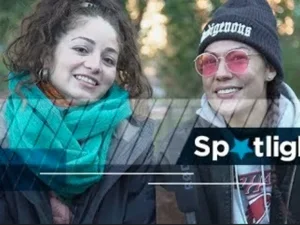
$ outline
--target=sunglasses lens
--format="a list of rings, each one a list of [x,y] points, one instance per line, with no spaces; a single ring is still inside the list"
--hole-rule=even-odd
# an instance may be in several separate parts
[[[217,63],[218,65],[217,59],[215,56],[209,53],[204,53],[200,55],[199,56],[196,61],[195,64],[196,69],[199,74],[206,77],[209,76],[213,75],[217,70]]]
[[[240,74],[244,73],[248,66],[249,58],[247,54],[243,51],[242,51],[237,50],[229,52],[226,56],[226,63],[229,69],[230,70],[234,73]]]

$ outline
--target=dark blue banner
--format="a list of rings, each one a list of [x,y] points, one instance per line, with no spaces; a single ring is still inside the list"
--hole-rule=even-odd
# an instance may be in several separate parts
[[[231,165],[235,164],[240,165],[265,165],[280,164],[285,165],[298,163],[300,156],[300,129],[296,128],[279,128],[275,129],[267,128],[195,128],[192,131],[185,145],[177,162],[180,165]]]

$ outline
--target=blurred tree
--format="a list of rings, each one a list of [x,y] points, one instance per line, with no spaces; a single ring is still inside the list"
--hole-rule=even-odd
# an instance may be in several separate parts
[[[163,12],[168,18],[167,30],[168,36],[168,44],[166,48],[158,53],[159,61],[159,75],[167,92],[167,95],[173,98],[188,97],[199,97],[201,93],[201,80],[196,73],[194,69],[193,61],[197,54],[197,47],[200,39],[201,31],[204,25],[209,19],[210,15],[226,0],[177,0],[175,1],[165,0],[165,5]],[[286,80],[300,95],[300,82],[293,82],[297,77],[299,69],[297,59],[299,56],[299,33],[300,23],[295,23],[295,21],[299,21],[300,17],[299,0],[268,0],[270,3],[278,20],[278,30],[281,36],[284,64],[286,75]],[[298,9],[293,9],[298,7]]]
[[[21,0],[23,1],[15,0],[0,0],[0,53],[1,53],[3,52],[9,42],[14,36],[16,33],[21,19],[31,8],[31,4],[35,2],[35,0]],[[8,72],[6,68],[2,62],[3,57],[2,54],[1,54],[0,59],[0,76],[6,75]],[[0,84],[0,91],[7,88],[6,87],[6,83],[5,83],[1,81]]]
[[[139,32],[142,57],[145,66],[150,65],[147,71],[157,75],[160,80],[169,97],[198,97],[201,93],[201,78],[195,73],[193,61],[197,54],[197,49],[202,28],[209,19],[212,12],[226,0],[120,0],[120,4],[126,9],[136,28]],[[300,45],[299,41],[300,31],[300,0],[268,0],[271,4],[278,19],[278,30],[281,36],[286,81],[300,94],[300,82],[297,82],[299,72],[298,65],[298,60],[300,53]],[[14,36],[20,20],[28,11],[36,0],[0,0],[0,51],[2,51],[10,40]],[[8,73],[1,62],[0,67],[0,74]],[[154,15],[156,11],[160,11],[161,15]],[[163,30],[165,25],[166,31]],[[163,25],[158,27],[158,24]]]
[[[179,0],[173,1],[169,0],[165,0],[165,6],[163,11],[168,17],[167,31],[168,35],[168,44],[166,48],[158,54],[160,59],[159,61],[159,77],[161,78],[165,88],[169,97],[175,97],[179,98],[190,97],[197,97],[200,95],[201,87],[201,78],[195,73],[193,61],[197,54],[197,50],[200,39],[201,28],[207,21],[209,17],[208,9],[213,10],[220,5],[220,0],[214,0],[210,1],[202,0],[194,1],[196,0]]]
[[[299,40],[300,34],[300,1],[298,0],[296,1],[295,2],[295,9],[291,12],[287,13],[283,13],[282,18],[284,18],[288,16],[292,17],[294,22],[294,31],[292,35],[290,36],[282,36],[281,39],[283,57],[285,77],[286,82],[295,90],[299,98],[300,94],[300,83],[298,79],[300,72],[299,62],[300,50],[300,38]]]
[[[31,5],[36,1],[34,0],[21,0],[23,1],[15,0],[9,0],[11,1],[4,0],[0,0],[0,30],[1,28],[0,37],[0,43],[7,43],[8,41],[12,36],[15,32],[18,27],[20,21],[23,16],[31,9]]]
[[[135,26],[136,30],[139,31],[141,27],[141,24],[146,7],[149,1],[150,0],[127,0],[123,1],[120,1],[124,8],[125,9],[127,10],[132,21]]]
[[[170,1],[166,0],[163,12],[167,15],[168,19],[167,29],[168,39],[167,47],[158,54],[159,55],[158,66],[160,67],[159,72],[159,77],[160,77],[169,97],[185,97],[191,93],[195,94],[199,92],[199,77],[194,72],[193,61],[196,55],[196,51],[199,40],[201,24],[204,22],[202,17],[198,16],[197,10],[193,1],[183,1],[185,0]]]

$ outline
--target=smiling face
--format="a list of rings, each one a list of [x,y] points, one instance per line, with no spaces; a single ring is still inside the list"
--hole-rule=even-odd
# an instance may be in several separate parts
[[[250,55],[248,66],[242,74],[235,74],[229,70],[225,63],[224,58],[220,58],[218,70],[210,77],[202,77],[203,84],[203,88],[206,94],[211,107],[225,117],[231,116],[233,112],[236,115],[242,114],[251,108],[257,99],[266,99],[266,84],[276,76],[276,72],[270,70],[263,58],[254,49],[247,45],[239,42],[228,40],[224,40],[222,41],[217,41],[209,45],[205,50],[205,52],[209,52],[218,57],[223,57],[230,51],[234,49],[241,49]]]
[[[117,33],[111,25],[100,17],[85,17],[77,23],[74,28],[61,37],[55,49],[53,59],[50,63],[50,81],[55,88],[67,99],[72,99],[75,104],[79,104],[88,100],[92,102],[98,100],[107,92],[114,82],[116,78],[117,66],[119,54],[119,46]]]

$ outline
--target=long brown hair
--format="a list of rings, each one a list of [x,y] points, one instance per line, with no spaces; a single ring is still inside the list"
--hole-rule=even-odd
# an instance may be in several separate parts
[[[8,47],[4,54],[4,63],[10,71],[17,73],[28,72],[32,78],[30,82],[22,84],[23,85],[38,83],[41,79],[39,73],[43,68],[47,56],[52,56],[56,45],[61,36],[73,28],[78,20],[83,17],[95,17],[99,16],[111,24],[117,32],[121,49],[117,67],[117,80],[120,85],[128,90],[130,97],[135,98],[139,97],[148,98],[152,96],[152,89],[145,75],[143,74],[136,41],[136,33],[132,24],[118,1],[119,0],[95,0],[91,1],[73,0],[42,0],[37,3],[33,12],[22,20],[20,34]]]

